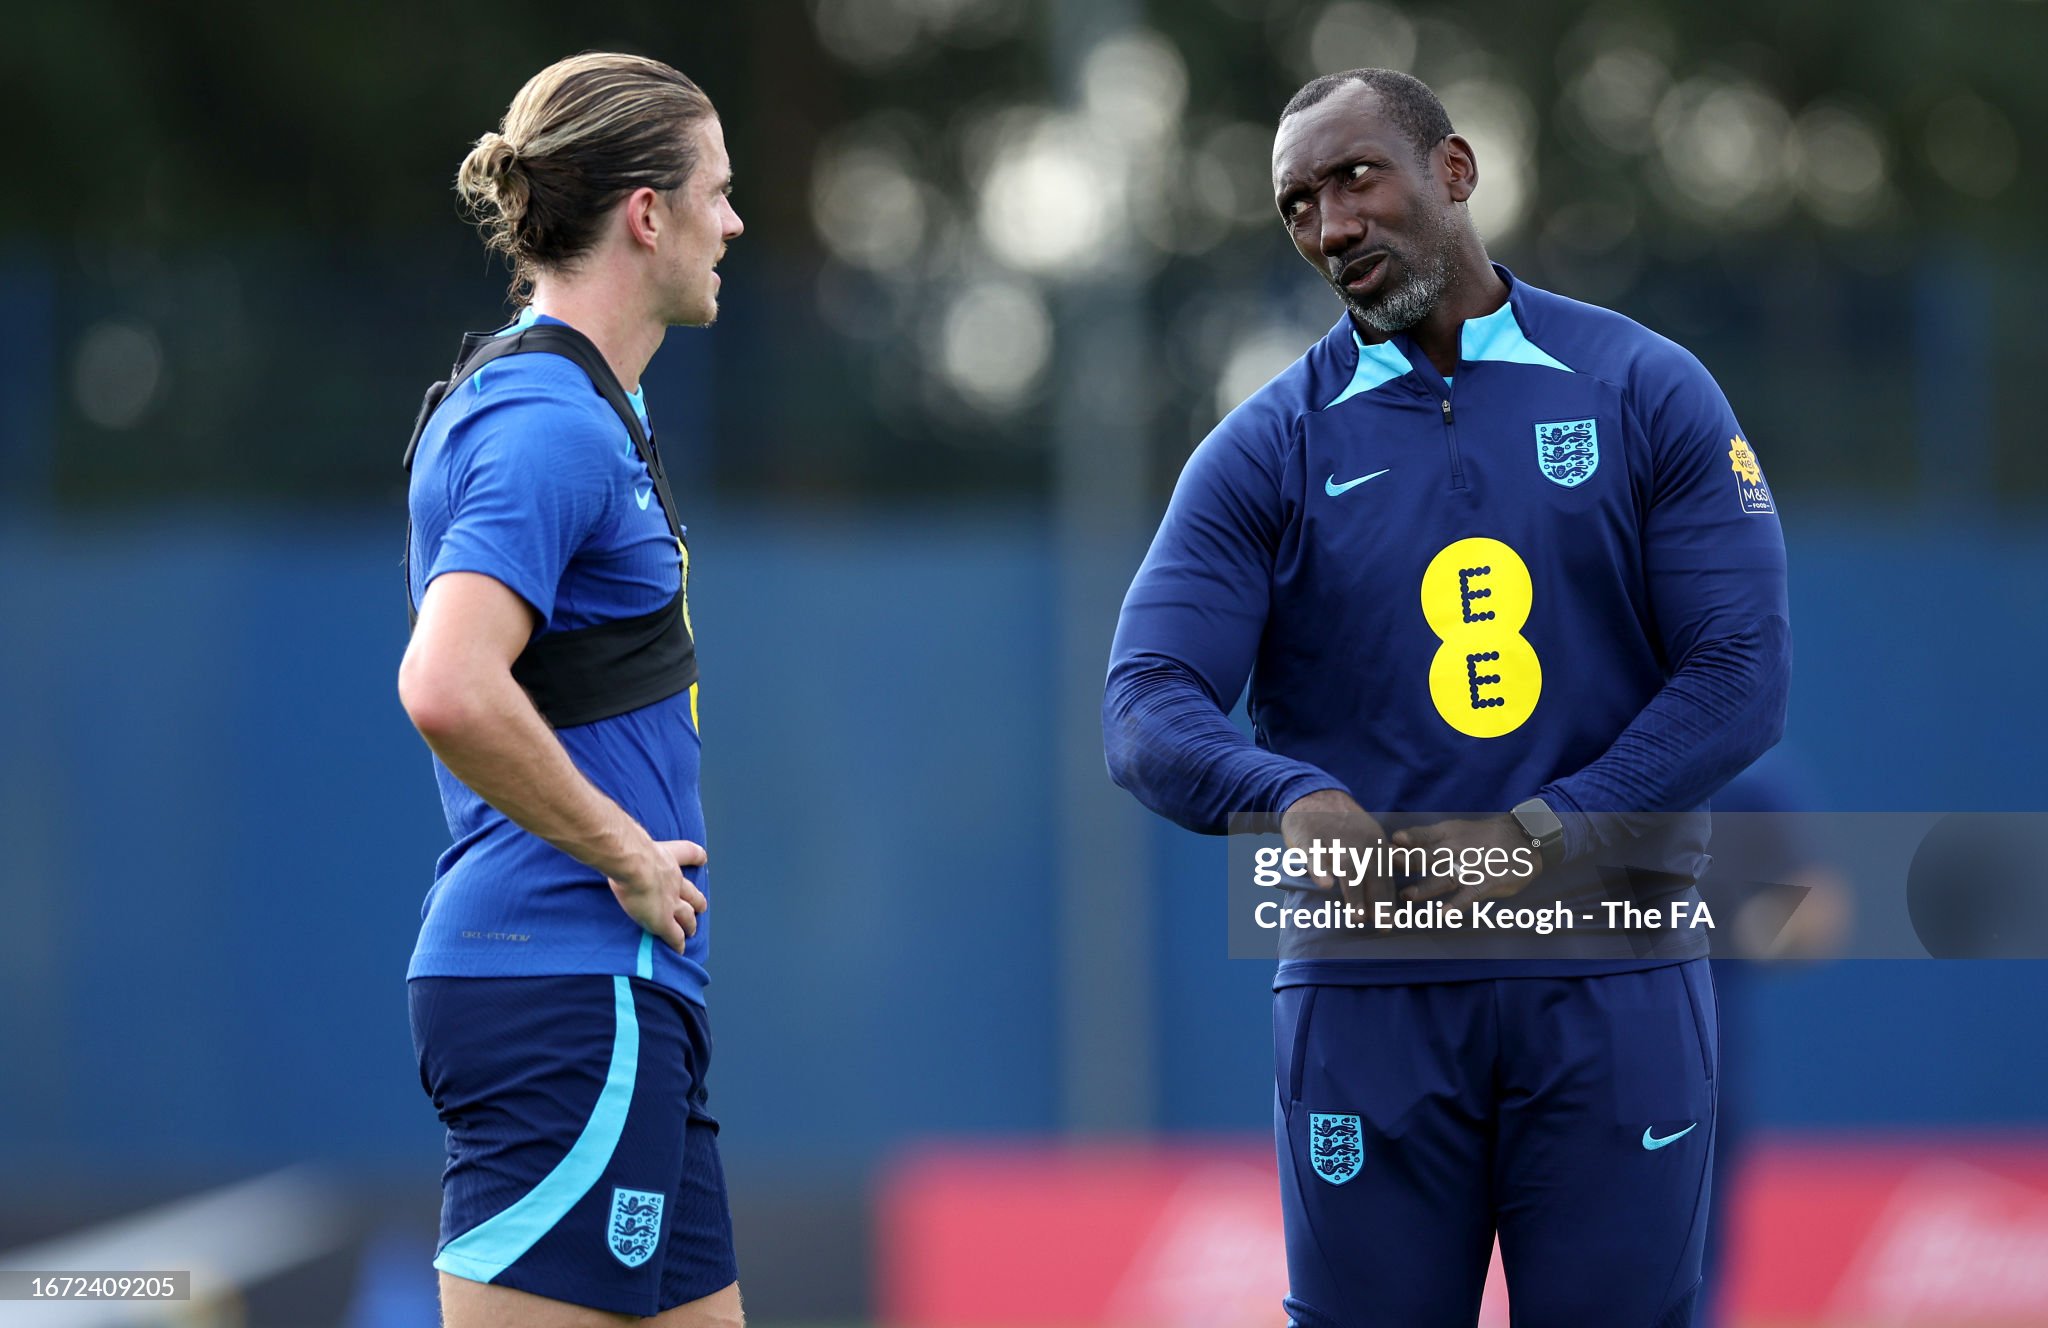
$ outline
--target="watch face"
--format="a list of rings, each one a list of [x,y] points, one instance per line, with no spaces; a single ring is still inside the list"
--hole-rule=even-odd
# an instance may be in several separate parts
[[[1519,806],[1513,812],[1514,818],[1526,834],[1546,845],[1562,836],[1562,822],[1550,808],[1539,800],[1531,800]]]

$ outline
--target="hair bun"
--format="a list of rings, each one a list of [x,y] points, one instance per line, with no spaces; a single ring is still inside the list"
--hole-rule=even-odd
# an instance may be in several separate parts
[[[520,167],[518,152],[514,145],[494,130],[482,135],[474,150],[483,155],[482,165],[490,178],[501,180]]]
[[[457,188],[464,201],[473,209],[488,209],[515,226],[525,210],[528,192],[524,169],[516,147],[498,132],[490,131],[481,136],[464,159],[458,171]]]

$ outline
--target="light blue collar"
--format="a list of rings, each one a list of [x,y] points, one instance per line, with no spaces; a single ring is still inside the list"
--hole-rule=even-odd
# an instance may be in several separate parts
[[[1412,364],[1392,341],[1367,344],[1353,329],[1353,339],[1359,355],[1358,363],[1352,379],[1346,386],[1324,409],[1330,408],[1356,395],[1371,391],[1412,371]]]
[[[1568,367],[1534,344],[1525,334],[1514,313],[1512,299],[1491,313],[1465,322],[1461,328],[1460,358],[1466,362],[1501,361],[1542,366],[1572,373]]]

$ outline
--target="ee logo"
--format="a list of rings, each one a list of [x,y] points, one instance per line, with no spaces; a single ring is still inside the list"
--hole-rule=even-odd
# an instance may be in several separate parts
[[[1532,611],[1532,581],[1526,563],[1511,547],[1497,540],[1476,536],[1451,543],[1431,560],[1421,581],[1420,599],[1429,627],[1442,643],[1432,659],[1429,676],[1431,696],[1440,716],[1455,730],[1476,738],[1500,737],[1520,727],[1535,710],[1542,689],[1542,665],[1532,645],[1520,634]]]

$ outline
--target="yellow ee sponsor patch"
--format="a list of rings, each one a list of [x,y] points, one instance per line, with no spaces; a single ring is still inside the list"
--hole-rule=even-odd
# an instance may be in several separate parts
[[[1443,643],[1432,658],[1429,676],[1431,696],[1440,716],[1454,729],[1471,737],[1492,738],[1512,732],[1528,720],[1539,700],[1542,684],[1541,663],[1532,645],[1520,634],[1533,609],[1533,586],[1527,564],[1511,547],[1493,538],[1473,537],[1454,542],[1432,558],[1421,581],[1421,605],[1430,629]]]

